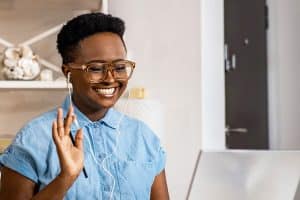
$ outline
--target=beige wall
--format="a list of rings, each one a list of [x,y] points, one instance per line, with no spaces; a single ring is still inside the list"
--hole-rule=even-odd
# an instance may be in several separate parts
[[[300,97],[300,85],[299,83],[300,69],[299,65],[300,61],[299,53],[300,49],[300,41],[299,37],[300,33],[299,18],[300,14],[300,1],[296,0],[281,1],[279,0],[268,0],[269,10],[270,15],[269,20],[270,27],[268,33],[268,49],[269,91],[270,129],[271,149],[292,150],[300,150],[300,133],[299,135],[300,125],[299,121],[300,115],[300,109],[299,105]]]

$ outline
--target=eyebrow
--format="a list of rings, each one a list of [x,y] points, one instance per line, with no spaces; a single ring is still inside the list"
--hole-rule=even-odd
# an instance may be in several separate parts
[[[96,62],[106,63],[109,61],[103,60],[91,60],[86,63],[87,64],[88,64]],[[126,59],[124,59],[118,58],[120,59],[116,59],[111,62],[122,61]]]

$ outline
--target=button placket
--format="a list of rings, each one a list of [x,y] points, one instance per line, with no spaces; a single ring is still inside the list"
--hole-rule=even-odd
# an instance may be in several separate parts
[[[96,159],[100,162],[104,159],[106,155],[105,150],[104,138],[102,136],[102,128],[101,123],[97,122],[96,122],[92,124],[91,132],[93,136],[93,141],[95,152]]]

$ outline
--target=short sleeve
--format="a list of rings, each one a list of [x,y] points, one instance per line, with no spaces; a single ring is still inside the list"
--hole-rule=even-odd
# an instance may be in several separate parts
[[[162,148],[164,147],[159,146],[158,153],[157,151],[156,164],[156,175],[160,174],[165,167],[166,163],[166,153],[164,149]]]
[[[146,152],[147,156],[153,158],[155,166],[154,167],[155,171],[155,175],[157,175],[165,168],[166,162],[166,153],[164,149],[161,144],[160,140],[153,130],[147,125],[143,122],[141,122],[141,131],[143,132],[144,142],[145,140],[144,144],[147,144],[147,150]]]
[[[34,147],[30,145],[30,140],[34,139],[35,138],[30,139],[31,129],[28,127],[26,127],[19,131],[19,132],[16,136],[16,137],[12,143],[3,153],[0,157],[0,166],[2,167],[4,166],[24,176],[37,183],[38,182],[37,167],[38,162],[37,161],[37,151]]]

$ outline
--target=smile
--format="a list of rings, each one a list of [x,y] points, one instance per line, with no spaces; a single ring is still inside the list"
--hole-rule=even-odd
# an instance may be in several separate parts
[[[102,88],[97,88],[99,89],[95,89],[95,90],[97,93],[106,97],[110,97],[114,95],[114,93],[116,90],[116,88],[104,88],[106,89]]]

